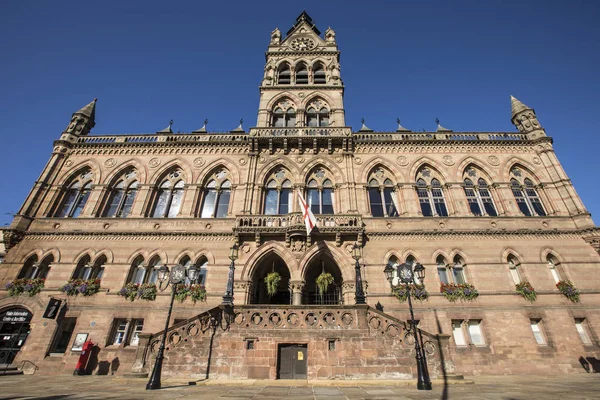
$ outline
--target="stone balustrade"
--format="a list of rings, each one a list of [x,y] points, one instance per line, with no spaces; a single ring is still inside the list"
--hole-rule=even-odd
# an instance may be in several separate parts
[[[293,136],[350,136],[352,132],[350,127],[269,127],[265,128],[250,128],[250,136],[262,137]]]

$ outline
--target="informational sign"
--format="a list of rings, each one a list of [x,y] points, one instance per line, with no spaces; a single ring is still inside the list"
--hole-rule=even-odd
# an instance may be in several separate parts
[[[304,355],[303,351],[298,351],[298,357],[297,359],[301,361],[304,360]]]
[[[60,309],[60,304],[61,306],[62,301],[61,299],[57,299],[51,298],[43,315],[43,318],[51,319],[55,319]]]
[[[28,311],[24,309],[12,309],[0,314],[0,318],[2,322],[15,323],[22,323],[31,322],[32,314]]]

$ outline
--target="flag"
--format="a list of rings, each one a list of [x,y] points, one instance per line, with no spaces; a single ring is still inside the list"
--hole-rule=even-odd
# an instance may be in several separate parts
[[[299,188],[298,190],[298,199],[304,222],[306,227],[307,235],[308,236],[316,225],[316,219],[307,204]]]

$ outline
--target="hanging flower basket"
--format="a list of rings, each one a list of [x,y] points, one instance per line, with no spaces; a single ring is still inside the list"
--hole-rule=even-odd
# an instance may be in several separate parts
[[[129,283],[119,291],[118,295],[122,296],[129,300],[133,302],[135,299],[139,299],[153,301],[156,299],[157,292],[157,288],[155,284],[145,284]]]
[[[427,300],[429,296],[427,291],[423,285],[419,285],[411,284],[410,287],[410,291],[412,298],[421,301]],[[400,302],[405,302],[408,298],[408,292],[406,289],[406,285],[400,285],[394,290],[394,294]]]
[[[185,284],[177,284],[175,287],[175,298],[178,302],[183,303],[181,302],[185,301],[188,296],[190,291],[188,287],[187,288]]]
[[[559,281],[556,285],[560,292],[571,301],[577,303],[580,301],[580,295],[579,290],[575,288],[572,282],[568,281]]]
[[[470,301],[474,300],[480,295],[473,285],[469,284],[455,284],[451,283],[449,284],[441,284],[440,291],[450,302],[454,302],[458,300],[465,300]]]
[[[189,291],[191,299],[192,299],[195,305],[197,301],[202,301],[202,302],[206,301],[207,295],[207,294],[206,290],[204,286],[199,284],[195,284],[197,285],[193,285]]]
[[[76,296],[80,294],[84,296],[91,296],[99,292],[100,288],[100,279],[96,278],[84,280],[82,279],[71,279],[63,286],[58,290],[64,293],[68,296]]]
[[[317,278],[315,282],[318,289],[320,295],[322,295],[327,292],[328,286],[334,283],[334,278],[330,273],[326,272],[322,272]]]
[[[278,289],[278,285],[282,278],[278,272],[271,272],[266,276],[264,280],[267,290],[267,294],[271,297],[275,295],[277,293]]]
[[[27,294],[32,297],[39,293],[44,286],[45,279],[38,278],[36,279],[16,279],[6,284],[5,288],[8,292],[9,296],[18,296],[22,294]]]
[[[535,301],[537,297],[537,294],[535,290],[527,280],[516,285],[516,292],[526,299],[527,300],[531,302]]]

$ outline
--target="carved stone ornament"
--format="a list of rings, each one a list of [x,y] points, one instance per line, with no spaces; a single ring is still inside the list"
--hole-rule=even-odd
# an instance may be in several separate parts
[[[305,161],[304,158],[305,157],[299,156],[296,159],[296,161],[299,163],[303,163]]]
[[[73,161],[71,160],[66,160],[65,164],[63,164],[67,167],[71,167],[73,165]]]
[[[266,162],[266,158],[262,156],[260,156],[258,160],[258,161],[260,164],[264,164]]]
[[[238,161],[240,165],[246,165],[247,163],[247,159],[245,158],[240,158],[239,161]]]
[[[248,244],[244,244],[241,248],[242,252],[247,253],[251,252],[250,251],[250,246]]]
[[[408,165],[408,161],[407,157],[403,156],[399,156],[397,159],[397,163],[401,166],[406,166]]]
[[[109,158],[104,162],[104,166],[107,168],[111,168],[115,166],[117,162],[116,161],[114,158]]]
[[[205,165],[205,160],[203,158],[199,157],[198,157],[193,160],[193,164],[195,168],[199,168]]]
[[[355,164],[360,165],[362,164],[362,159],[359,157],[355,157],[354,160]]]
[[[498,166],[500,163],[500,162],[497,156],[491,155],[488,157],[488,161],[490,165],[494,166]]]
[[[450,155],[445,155],[442,160],[445,165],[450,166],[454,165],[455,163],[453,159]]]
[[[305,244],[304,240],[298,239],[293,239],[291,247],[293,252],[303,252],[305,249]]]
[[[541,162],[540,158],[536,157],[533,158],[533,163],[538,165],[542,163]]]
[[[292,49],[299,51],[303,51],[310,50],[314,49],[316,46],[316,44],[314,40],[310,38],[306,37],[300,37],[293,40],[290,45]]]
[[[156,158],[153,158],[149,160],[148,164],[150,168],[155,168],[159,166],[161,162],[160,159]]]
[[[342,163],[343,161],[343,157],[341,156],[337,156],[336,155],[335,160],[338,163]]]

